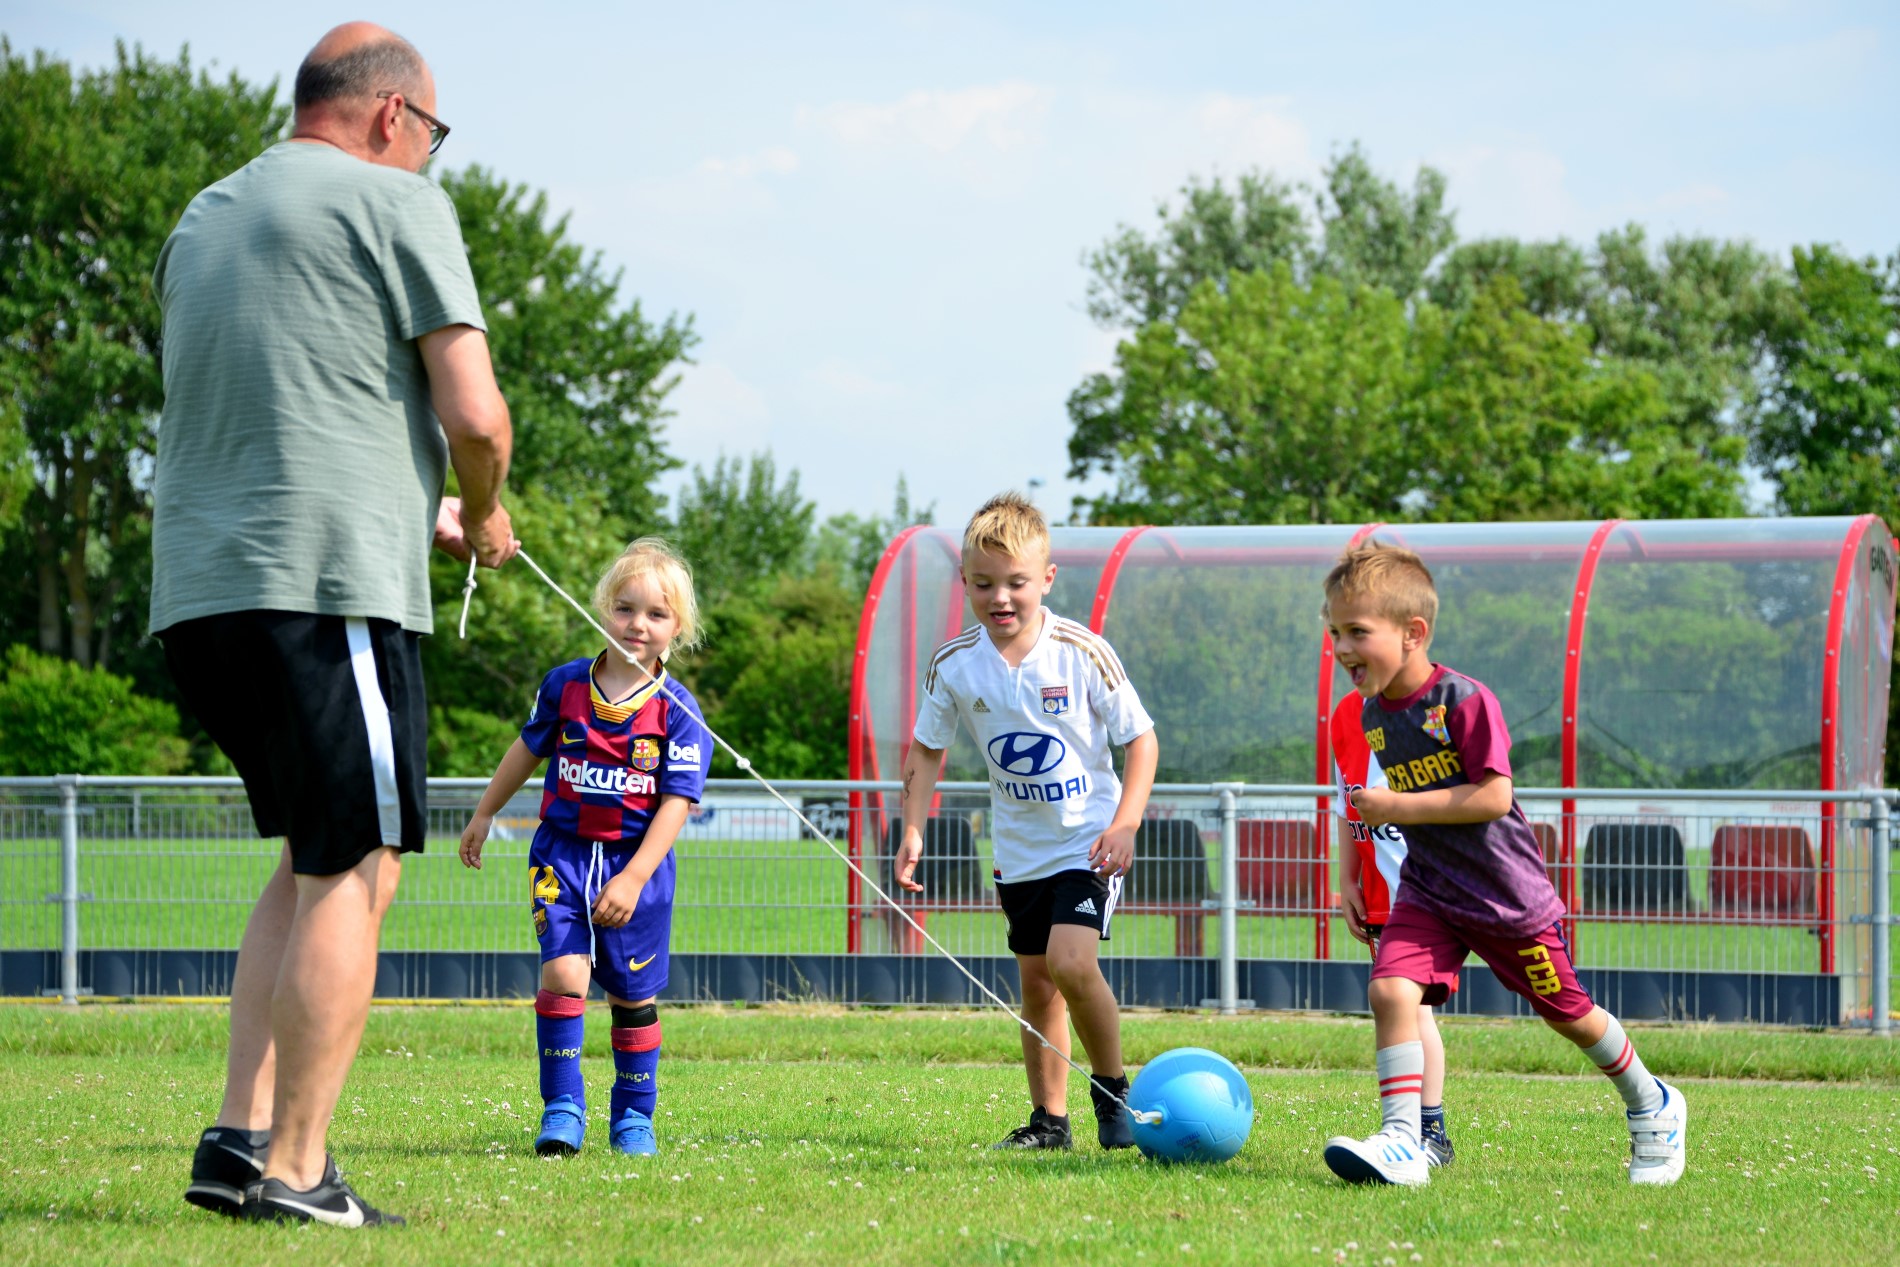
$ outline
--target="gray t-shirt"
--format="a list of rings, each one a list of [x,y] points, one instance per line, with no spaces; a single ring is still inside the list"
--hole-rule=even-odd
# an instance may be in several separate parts
[[[263,609],[384,618],[423,634],[433,630],[427,564],[448,455],[416,339],[451,324],[486,329],[453,205],[441,188],[417,175],[359,160],[327,145],[286,141],[195,197],[162,250],[153,280],[163,313],[164,406],[159,431],[154,493],[152,630],[222,612]]]

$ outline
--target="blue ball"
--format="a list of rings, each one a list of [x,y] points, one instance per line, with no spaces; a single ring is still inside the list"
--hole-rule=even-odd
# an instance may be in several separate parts
[[[1218,1053],[1200,1048],[1179,1048],[1161,1054],[1142,1068],[1130,1088],[1128,1099],[1135,1142],[1146,1158],[1168,1162],[1220,1162],[1238,1153],[1249,1136],[1254,1117],[1254,1105],[1249,1087],[1238,1069]],[[1158,1114],[1158,1120],[1143,1121],[1138,1115]]]

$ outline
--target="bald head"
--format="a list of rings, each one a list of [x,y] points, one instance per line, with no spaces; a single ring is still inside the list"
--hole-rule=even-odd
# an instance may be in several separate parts
[[[305,58],[295,78],[293,140],[329,144],[368,162],[418,171],[429,156],[430,125],[423,116],[435,112],[434,78],[417,50],[398,35],[370,22],[351,22],[330,30]]]
[[[303,60],[295,79],[294,104],[299,116],[317,107],[370,109],[378,91],[397,90],[416,102],[431,96],[428,68],[413,45],[384,28],[365,21],[342,24],[326,34]]]

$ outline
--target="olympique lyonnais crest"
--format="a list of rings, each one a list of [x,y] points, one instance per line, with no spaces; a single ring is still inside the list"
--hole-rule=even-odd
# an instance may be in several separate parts
[[[1425,718],[1422,727],[1425,732],[1441,744],[1449,745],[1450,741],[1446,717],[1447,705],[1439,704],[1425,709]]]
[[[637,770],[651,772],[657,768],[660,760],[660,747],[656,740],[648,738],[637,738],[632,741],[630,756],[630,764]]]
[[[1069,687],[1063,686],[1042,687],[1041,692],[1042,711],[1045,715],[1056,716],[1067,711],[1069,704]]]

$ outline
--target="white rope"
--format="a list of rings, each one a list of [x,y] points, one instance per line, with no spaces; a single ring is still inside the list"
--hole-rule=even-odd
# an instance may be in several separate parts
[[[965,966],[888,893],[877,884],[855,861],[762,775],[753,768],[752,763],[706,723],[704,718],[668,689],[666,683],[647,670],[636,657],[619,646],[615,638],[597,622],[591,612],[570,595],[522,549],[516,556],[586,620],[615,650],[667,693],[668,697],[695,716],[714,743],[730,754],[740,770],[747,773],[821,841],[917,934],[959,970],[978,990],[1048,1049],[1055,1052],[1070,1067],[1105,1095],[1122,1102],[1133,1119],[1144,1124],[1160,1123],[1161,1114],[1140,1112],[1127,1105],[1126,1094],[1118,1096],[1046,1037]],[[472,562],[469,582],[464,590],[464,629],[469,600],[474,590]]]
[[[462,604],[458,630],[459,640],[466,641],[466,627],[472,598],[477,587],[476,574],[477,561],[471,546],[469,566],[462,594]]]

